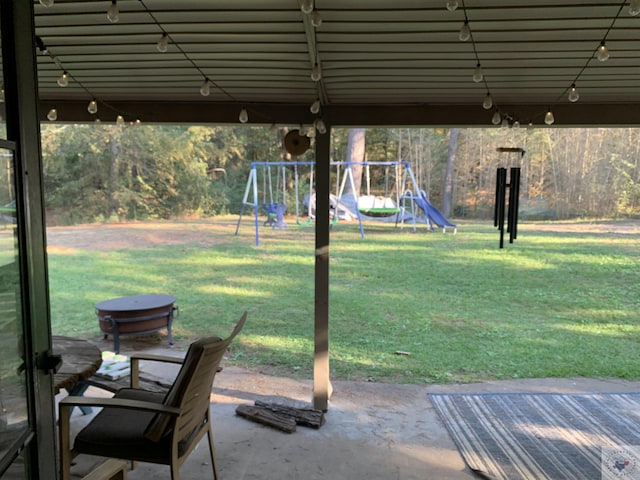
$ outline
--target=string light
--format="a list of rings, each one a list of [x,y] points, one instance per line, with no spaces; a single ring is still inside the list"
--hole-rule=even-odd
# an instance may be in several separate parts
[[[603,40],[597,49],[596,56],[598,60],[603,62],[608,60],[610,56],[608,48],[604,41]]]
[[[321,134],[325,134],[327,130],[324,122],[321,118],[317,118],[314,122],[314,126],[317,131]]]
[[[3,87],[1,88],[0,89],[0,103],[4,103],[5,99],[5,91]]]
[[[321,104],[320,106],[320,101],[321,100],[317,99],[311,104],[310,108],[310,112],[313,114],[318,114],[320,110]]]
[[[306,14],[311,14],[314,8],[313,1],[314,0],[300,0],[300,7],[302,12]]]
[[[480,62],[478,63],[473,73],[473,80],[475,83],[479,83],[483,81],[484,75],[483,77],[483,73]]]
[[[447,0],[446,5],[447,10],[451,11],[455,11],[457,9],[459,5],[457,0]]]
[[[125,124],[124,123],[124,117],[121,115],[117,115],[116,120],[116,124],[121,125]]]
[[[247,123],[249,119],[247,109],[243,107],[240,111],[239,117],[239,121],[244,124],[245,123]]]
[[[568,96],[568,100],[573,103],[577,102],[579,99],[579,94],[576,88],[575,84],[574,82],[571,86]]]
[[[57,83],[60,87],[64,87],[68,86],[69,80],[69,76],[67,71],[65,71],[57,78]]]
[[[316,82],[320,81],[321,77],[322,77],[321,73],[321,69],[317,63],[316,62],[311,72],[311,79]]]
[[[53,121],[52,122],[57,120],[57,110],[54,108],[51,108],[47,114],[47,117],[49,121]]]
[[[156,46],[158,51],[163,53],[167,51],[168,49],[169,38],[166,32],[163,32],[162,36],[161,37],[158,41]]]
[[[484,99],[483,102],[483,108],[487,110],[489,110],[491,109],[493,105],[493,101],[491,96],[489,92],[487,92],[487,94]]]
[[[320,27],[322,23],[322,19],[319,12],[315,10],[311,13],[311,17],[310,15],[312,25],[316,28]]]
[[[555,121],[555,118],[550,108],[545,115],[544,119],[544,123],[548,125],[552,125]]]
[[[304,129],[305,131],[304,135],[310,138],[315,138],[316,134],[316,132],[315,121],[314,124],[309,127]]]
[[[200,88],[200,94],[203,96],[209,96],[210,94],[210,82],[208,78],[205,78],[205,79]]]
[[[107,16],[108,20],[112,23],[115,23],[119,21],[119,10],[117,4],[117,0],[112,0],[110,5],[108,8],[107,12]]]
[[[493,115],[491,120],[492,124],[497,125],[501,123],[502,119],[502,117],[499,111],[497,110],[496,110]]]
[[[459,35],[459,40],[464,42],[469,40],[471,36],[471,33],[468,19],[465,19],[465,20],[460,30]]]
[[[640,12],[640,0],[631,0],[629,3],[628,11],[629,15],[633,16],[637,16]]]
[[[96,100],[94,99],[89,102],[87,109],[90,114],[96,114],[98,110],[98,106]]]
[[[41,5],[46,6],[44,7],[49,7],[53,5],[54,1],[55,0],[39,0]]]

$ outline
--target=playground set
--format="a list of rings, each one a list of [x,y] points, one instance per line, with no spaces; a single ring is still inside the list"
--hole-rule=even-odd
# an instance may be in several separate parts
[[[330,194],[331,221],[335,223],[341,220],[350,221],[357,220],[362,239],[365,235],[363,220],[394,222],[402,228],[405,223],[411,223],[415,233],[417,222],[425,222],[432,231],[436,225],[445,231],[449,227],[456,233],[456,225],[450,222],[429,200],[424,190],[420,189],[409,163],[402,161],[375,161],[370,162],[330,162],[331,167],[335,169],[335,194]],[[245,208],[252,207],[254,216],[255,242],[258,247],[260,224],[274,229],[288,229],[285,216],[292,203],[295,207],[296,226],[310,226],[315,218],[314,162],[296,161],[275,161],[271,162],[252,162],[243,198],[235,233],[238,234]],[[379,195],[372,195],[370,172],[372,168],[384,168],[384,191]],[[366,180],[363,184],[366,194],[358,196],[353,175],[352,166],[362,167]],[[266,218],[260,221],[261,208]],[[299,187],[304,178],[304,189]],[[293,195],[290,191],[293,183]]]

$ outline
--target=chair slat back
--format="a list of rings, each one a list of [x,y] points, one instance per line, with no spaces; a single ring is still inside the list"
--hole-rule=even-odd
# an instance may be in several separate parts
[[[229,345],[237,334],[242,330],[248,313],[244,312],[231,334],[225,340],[218,337],[210,337],[199,340],[191,344],[178,374],[163,403],[168,406],[179,407],[182,411],[175,421],[171,423],[171,417],[164,415],[158,415],[150,423],[145,432],[145,436],[152,441],[158,441],[173,430],[177,436],[178,441],[185,439],[202,423],[209,408],[213,382],[219,365]]]

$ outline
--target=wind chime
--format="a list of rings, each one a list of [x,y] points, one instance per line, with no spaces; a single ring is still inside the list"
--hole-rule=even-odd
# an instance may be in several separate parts
[[[517,236],[517,229],[519,198],[520,179],[521,167],[510,167],[509,172],[509,178],[507,178],[507,168],[503,167],[497,167],[496,192],[496,197],[494,213],[494,226],[498,228],[500,233],[499,248],[504,248],[505,216],[506,212],[507,225],[506,230],[509,235],[509,243],[513,243]],[[525,153],[525,150],[518,147],[498,147],[497,151],[501,153],[514,154],[519,154],[518,164]],[[508,202],[506,192],[508,187],[509,191]]]

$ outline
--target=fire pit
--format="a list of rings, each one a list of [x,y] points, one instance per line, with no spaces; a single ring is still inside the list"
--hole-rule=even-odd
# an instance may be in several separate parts
[[[169,344],[173,344],[171,329],[174,313],[177,308],[174,304],[176,300],[173,296],[161,294],[145,294],[115,298],[100,302],[95,305],[100,328],[106,340],[109,334],[113,335],[114,341],[114,351],[119,354],[120,336],[125,335],[137,335],[155,332],[163,328],[167,328]]]

